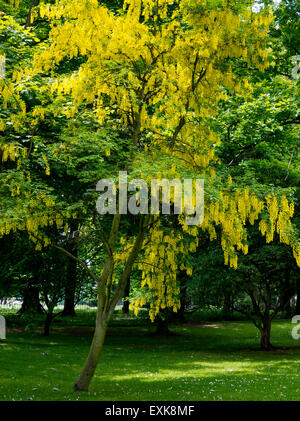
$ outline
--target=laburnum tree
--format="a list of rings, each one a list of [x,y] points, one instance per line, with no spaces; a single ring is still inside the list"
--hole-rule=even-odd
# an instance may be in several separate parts
[[[217,237],[216,227],[221,233],[221,242],[226,264],[237,268],[237,250],[248,253],[246,222],[253,224],[258,219],[261,232],[270,243],[277,229],[281,241],[291,246],[299,264],[299,245],[292,226],[293,206],[285,197],[263,192],[259,195],[249,188],[238,188],[218,171],[218,159],[214,151],[219,142],[206,119],[216,112],[219,101],[226,99],[228,91],[247,92],[250,83],[237,77],[232,70],[232,62],[241,57],[247,66],[252,65],[263,71],[267,66],[266,34],[272,17],[268,7],[255,12],[250,1],[233,2],[229,0],[184,0],[180,1],[156,0],[128,0],[121,11],[113,12],[95,0],[60,0],[53,5],[42,4],[38,12],[40,17],[49,19],[51,29],[48,40],[38,46],[32,65],[1,84],[2,99],[5,106],[15,108],[11,119],[15,132],[25,124],[36,125],[50,115],[54,119],[68,118],[73,132],[73,145],[76,140],[76,123],[88,111],[100,129],[107,124],[114,131],[123,131],[126,143],[121,155],[118,147],[106,150],[107,159],[113,158],[113,152],[120,159],[122,169],[128,171],[128,179],[143,178],[148,184],[153,179],[205,178],[205,216],[201,226],[188,226],[183,214],[174,219],[164,215],[139,214],[134,217],[134,223],[129,223],[129,217],[118,210],[114,216],[91,214],[89,222],[89,235],[102,246],[105,253],[100,273],[87,260],[76,257],[61,244],[53,244],[46,235],[48,226],[56,222],[58,228],[65,226],[66,238],[68,234],[67,220],[78,216],[76,203],[72,212],[58,191],[51,190],[51,201],[46,193],[31,187],[30,178],[22,178],[22,187],[16,180],[13,195],[9,194],[9,179],[3,188],[4,207],[1,211],[0,231],[2,235],[15,230],[26,230],[39,249],[50,244],[78,261],[97,283],[98,303],[95,331],[89,354],[74,388],[75,391],[87,390],[96,369],[105,338],[108,323],[119,300],[123,295],[131,273],[136,265],[141,272],[144,294],[130,303],[136,310],[148,300],[150,304],[150,316],[153,321],[160,310],[169,307],[176,311],[180,305],[177,275],[178,270],[191,274],[188,255],[197,249],[199,229],[208,231],[211,241]],[[32,152],[23,148],[23,155],[19,153],[20,146],[14,137],[14,142],[5,141],[1,143],[2,162],[14,161],[18,153],[19,172],[22,177],[22,156],[25,161]],[[24,89],[37,80],[42,81],[38,102],[28,111],[21,94]],[[64,146],[56,153],[69,163],[70,147]],[[51,175],[51,164],[44,153],[46,172]],[[64,64],[75,60],[74,70]],[[2,118],[1,131],[8,130]],[[118,178],[114,171],[110,178]]]

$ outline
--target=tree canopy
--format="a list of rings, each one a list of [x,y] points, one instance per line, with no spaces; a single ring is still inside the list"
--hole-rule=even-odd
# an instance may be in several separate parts
[[[38,251],[48,246],[56,248],[80,264],[97,284],[98,310],[95,334],[90,353],[75,389],[86,389],[93,375],[102,347],[108,322],[125,289],[134,267],[140,271],[141,288],[130,304],[136,311],[148,301],[151,320],[166,306],[176,311],[180,308],[178,271],[192,275],[193,267],[190,255],[200,249],[201,232],[207,233],[211,242],[217,240],[221,246],[225,264],[237,270],[239,253],[248,254],[248,226],[255,226],[270,244],[278,234],[279,241],[291,247],[295,259],[300,266],[300,247],[297,229],[294,223],[295,193],[292,179],[297,177],[291,165],[297,146],[297,102],[292,95],[297,83],[280,75],[267,79],[262,77],[275,62],[276,51],[270,53],[268,32],[273,18],[271,6],[266,5],[257,11],[249,1],[213,0],[134,0],[126,1],[121,9],[112,8],[95,0],[62,0],[43,4],[31,11],[30,20],[44,20],[47,26],[46,39],[39,39],[32,29],[25,29],[10,16],[1,13],[0,32],[7,61],[6,78],[1,79],[0,129],[4,135],[0,144],[1,156],[0,194],[2,199],[0,229],[2,236],[18,231],[26,231]],[[120,211],[113,215],[98,215],[95,206],[97,195],[95,189],[98,179],[108,177],[118,181],[119,170],[128,171],[128,180],[143,179],[150,185],[152,179],[205,179],[205,211],[203,224],[189,227],[184,215],[147,215],[125,216]],[[83,248],[87,241],[95,252],[94,257],[76,256],[67,246],[73,235],[70,224],[78,220],[78,245]],[[281,180],[276,184],[265,175],[267,165],[276,167]],[[279,18],[283,32],[288,30],[283,11]],[[289,40],[283,36],[280,41],[290,48]]]

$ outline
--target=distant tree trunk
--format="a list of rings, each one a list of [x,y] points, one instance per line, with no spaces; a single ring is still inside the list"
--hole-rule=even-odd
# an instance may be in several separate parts
[[[156,331],[155,333],[159,335],[169,335],[170,333],[170,331],[168,325],[168,319],[166,318],[163,320],[158,314],[156,322]]]
[[[33,26],[32,25],[31,19],[32,13],[32,9],[37,6],[39,5],[40,1],[41,0],[32,0],[31,3],[29,11],[27,15],[27,17],[25,27]]]
[[[67,281],[65,291],[64,310],[63,308],[62,316],[76,316],[75,309],[75,298],[77,275],[77,261],[74,259],[68,258],[67,269]],[[76,242],[70,245],[70,252],[72,252],[73,256],[77,258],[78,256],[78,246]],[[77,231],[79,226],[78,221],[72,221],[70,225],[71,233],[72,235]]]
[[[74,259],[69,259],[67,266],[67,281],[65,289],[65,294],[64,307],[63,311],[62,316],[74,316],[76,315],[75,310],[75,293],[76,289],[77,269],[77,263]],[[77,257],[77,251],[72,253]]]
[[[62,315],[64,317],[70,316],[72,317],[76,316],[75,307],[75,288],[73,288],[73,285],[66,288],[66,294],[64,304],[64,309]]]
[[[271,322],[270,317],[266,317],[262,322],[262,326],[260,330],[261,334],[261,338],[260,345],[262,350],[268,351],[274,348],[271,344],[270,340],[271,330]]]
[[[291,287],[290,282],[290,270],[289,268],[286,270],[284,284],[285,285],[284,292],[281,298],[280,299],[280,304],[281,306],[284,310],[285,314],[285,318],[290,319],[292,316],[292,310],[290,301],[294,293],[295,292],[293,287]]]
[[[39,298],[39,291],[37,287],[32,286],[28,286],[23,292],[23,300],[21,308],[19,311],[20,314],[28,313],[43,314],[42,306],[41,306]]]
[[[290,299],[288,299],[287,304],[285,308],[285,318],[290,319],[292,316],[292,309],[290,301]]]
[[[231,313],[232,309],[232,302],[230,293],[227,290],[224,295],[223,310],[223,316],[226,318]]]
[[[185,295],[183,298],[182,296],[180,300],[181,304],[181,305],[176,314],[177,316],[176,318],[178,322],[182,324],[186,323],[185,312],[185,308],[186,304]]]
[[[124,298],[122,310],[123,314],[129,314],[129,299],[128,299],[130,292],[130,279],[129,277],[125,290],[124,294]]]
[[[177,312],[178,313],[173,313],[173,319],[180,323],[185,323],[186,321],[185,317],[186,301],[187,290],[186,281],[186,274],[184,271],[180,271],[177,277],[180,283],[180,307]]]
[[[295,311],[296,315],[300,315],[300,278],[297,282],[297,298]]]
[[[271,332],[271,327],[272,319],[270,314],[271,304],[271,289],[268,284],[265,291],[266,295],[264,302],[264,308],[265,309],[261,310],[259,304],[259,298],[255,291],[248,293],[251,299],[253,308],[258,320],[259,321],[254,323],[257,328],[259,329],[261,334],[260,345],[261,350],[268,351],[275,348],[271,344],[270,340]]]
[[[53,317],[53,313],[47,313],[46,316],[44,327],[44,336],[45,336],[49,337],[50,335],[50,330],[51,324]]]

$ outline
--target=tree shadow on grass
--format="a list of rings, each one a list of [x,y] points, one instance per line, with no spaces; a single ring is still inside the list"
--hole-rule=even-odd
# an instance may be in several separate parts
[[[110,328],[91,389],[91,393],[78,395],[80,400],[206,400],[216,397],[233,400],[253,399],[259,400],[280,399],[281,387],[289,387],[283,382],[294,381],[289,398],[294,399],[294,393],[300,385],[296,374],[299,369],[300,348],[298,344],[285,346],[274,352],[259,351],[252,329],[239,328],[233,335],[230,329],[206,329],[174,327],[175,335],[170,337],[154,337],[147,328],[115,328]],[[50,338],[44,338],[36,333],[10,333],[7,340],[11,350],[1,350],[1,359],[9,369],[3,378],[3,384],[9,385],[14,390],[20,390],[25,393],[30,384],[40,383],[40,390],[36,391],[35,400],[75,400],[77,395],[71,393],[71,388],[79,373],[86,357],[92,338],[92,332],[84,329],[81,336],[73,335],[69,332],[54,331]],[[59,393],[52,392],[52,387],[59,388]],[[40,348],[45,348],[48,354],[42,353]],[[272,392],[268,393],[268,386]]]

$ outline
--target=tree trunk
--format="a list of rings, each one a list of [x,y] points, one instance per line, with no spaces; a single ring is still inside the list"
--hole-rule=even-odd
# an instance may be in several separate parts
[[[65,294],[64,307],[62,314],[62,316],[74,316],[76,315],[75,310],[75,293],[76,289],[77,267],[77,263],[74,259],[69,259],[67,269],[67,282],[65,290]],[[77,252],[73,254],[77,257]]]
[[[285,313],[284,317],[287,319],[291,319],[292,315],[292,309],[291,304],[289,299],[285,308]]]
[[[177,316],[176,318],[178,322],[182,324],[186,323],[185,312],[185,297],[181,297],[180,302],[181,300],[181,305],[176,314],[175,315],[177,314]]]
[[[23,293],[23,300],[21,308],[19,311],[20,314],[28,313],[39,314],[43,314],[42,306],[41,305],[39,299],[39,292],[38,288],[31,286],[29,286]]]
[[[224,295],[223,312],[222,310],[223,315],[223,319],[226,320],[230,315],[232,311],[232,302],[230,293],[227,290]]]
[[[27,27],[32,26],[31,17],[32,13],[32,9],[37,6],[39,5],[40,1],[41,0],[32,0],[31,3],[29,11],[27,15],[27,17],[25,27]]]
[[[72,252],[73,258],[68,258],[67,267],[67,282],[65,290],[65,294],[64,307],[62,314],[62,316],[76,316],[75,309],[75,298],[77,275],[77,262],[74,258],[78,258],[78,244],[75,240],[74,244],[72,241],[69,245],[69,250],[67,251]],[[70,222],[71,237],[72,237],[78,229],[79,225],[78,221],[74,220]]]
[[[106,334],[107,328],[107,324],[100,319],[96,324],[92,343],[89,354],[86,361],[82,371],[77,381],[74,386],[73,391],[88,391],[88,388],[91,381],[95,372],[100,356],[103,346]]]
[[[119,300],[124,296],[124,292],[129,279],[132,268],[139,253],[142,247],[144,239],[145,229],[149,221],[149,215],[146,218],[141,220],[139,233],[136,238],[134,245],[126,262],[122,273],[120,277],[118,285],[111,298],[109,294],[107,296],[107,287],[112,278],[114,264],[113,257],[109,251],[98,284],[98,302],[96,324],[93,339],[88,356],[81,373],[73,389],[75,391],[87,391],[96,369],[104,343],[108,323]],[[110,250],[113,248],[119,228],[120,214],[115,214],[112,225],[110,237],[108,245]]]
[[[129,278],[125,289],[124,296],[124,300],[122,310],[123,314],[129,314],[129,299],[128,299],[130,292],[130,278]]]
[[[168,335],[171,333],[168,326],[168,320],[166,317],[164,320],[159,316],[157,316],[156,331],[155,333],[159,335]]]
[[[284,310],[285,315],[283,316],[287,319],[291,319],[292,315],[292,310],[290,301],[295,292],[294,287],[290,285],[290,268],[286,268],[288,269],[285,272],[285,278],[284,283],[285,287],[283,293],[281,298],[280,296],[280,304],[281,306]]]
[[[76,316],[75,307],[75,291],[72,289],[68,289],[68,291],[66,291],[66,294],[64,302],[64,308],[62,314],[63,317],[71,316],[72,317]]]
[[[300,280],[298,280],[297,283],[297,298],[295,311],[296,315],[300,315]]]
[[[51,313],[47,313],[45,321],[44,330],[44,336],[45,336],[49,337],[50,335],[50,328],[53,317],[53,314]]]
[[[186,303],[187,288],[186,285],[186,274],[184,271],[180,271],[177,277],[180,283],[180,307],[177,312],[177,313],[174,314],[175,321],[176,320],[180,323],[186,323],[185,315]]]
[[[260,330],[261,332],[261,338],[260,345],[262,350],[268,351],[272,349],[273,349],[273,347],[270,342],[271,328],[271,321],[272,320],[268,319],[263,322],[262,327]]]

